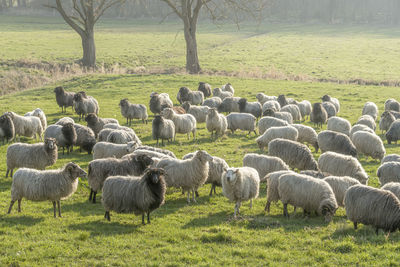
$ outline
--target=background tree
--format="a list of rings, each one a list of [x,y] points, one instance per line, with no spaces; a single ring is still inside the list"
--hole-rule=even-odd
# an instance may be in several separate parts
[[[255,14],[261,11],[266,1],[258,0],[259,1],[251,0],[160,0],[166,3],[179,18],[183,21],[184,29],[184,35],[186,43],[186,70],[190,73],[199,73],[201,70],[198,57],[196,33],[197,29],[197,24],[201,10],[204,7],[206,11],[213,21],[218,21],[222,19],[231,19],[238,23],[240,18],[239,13],[243,12],[248,13]]]
[[[71,5],[67,5],[65,0],[61,4],[61,0],[56,0],[55,5],[46,5],[48,7],[56,9],[67,23],[70,26],[79,34],[82,40],[83,56],[81,61],[83,66],[90,67],[95,67],[96,61],[96,52],[94,36],[94,25],[107,9],[117,4],[121,4],[125,2],[125,0],[78,0],[71,0]]]

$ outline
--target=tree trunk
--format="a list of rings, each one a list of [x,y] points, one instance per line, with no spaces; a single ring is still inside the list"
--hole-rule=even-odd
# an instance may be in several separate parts
[[[90,67],[95,67],[96,61],[96,52],[94,36],[94,31],[87,31],[86,34],[85,34],[81,36],[82,40],[83,54],[82,62],[83,66]]]
[[[184,32],[186,44],[186,69],[189,73],[194,74],[198,74],[201,70],[199,62],[197,50],[196,29],[196,25],[194,25],[193,21],[192,23],[188,22],[184,22]]]
[[[13,7],[13,0],[9,0],[9,6],[10,8]]]

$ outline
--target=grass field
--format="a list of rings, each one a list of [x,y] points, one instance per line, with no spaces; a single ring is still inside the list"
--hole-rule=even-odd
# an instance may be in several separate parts
[[[61,84],[69,91],[85,91],[99,100],[101,117],[117,118],[121,124],[125,124],[118,107],[119,100],[126,97],[132,102],[148,104],[150,92],[168,92],[174,102],[179,87],[186,86],[195,89],[199,81],[205,81],[216,87],[231,81],[235,89],[235,95],[254,101],[256,93],[263,92],[269,95],[285,94],[299,100],[319,101],[322,95],[329,94],[341,100],[341,110],[339,115],[355,123],[365,102],[374,101],[382,112],[384,101],[390,97],[398,98],[398,88],[314,82],[318,79],[352,80],[357,78],[370,81],[398,80],[399,66],[397,62],[400,40],[400,29],[373,26],[259,25],[243,25],[240,32],[232,25],[220,26],[202,24],[199,28],[199,49],[200,61],[205,73],[215,73],[221,76],[191,75],[182,74],[185,61],[182,26],[169,22],[159,25],[153,21],[137,20],[103,20],[98,24],[96,36],[99,63],[111,66],[117,63],[126,68],[173,73],[168,75],[80,75],[75,77],[59,75],[55,77],[34,64],[70,64],[81,57],[80,38],[58,18],[16,17],[0,16],[0,60],[0,89],[9,83],[15,90],[42,84],[47,84],[34,89],[8,94],[0,97],[1,112],[11,110],[21,114],[39,107],[43,109],[50,124],[64,116],[55,101],[53,88]],[[290,220],[283,218],[281,202],[272,206],[270,215],[264,213],[265,197],[265,184],[261,185],[260,196],[251,210],[244,203],[239,220],[232,219],[234,204],[229,202],[217,187],[217,196],[208,197],[210,184],[201,188],[198,203],[188,205],[179,190],[168,189],[165,205],[153,213],[151,225],[142,226],[140,217],[112,213],[111,222],[104,220],[104,211],[101,203],[93,204],[88,202],[89,191],[86,178],[81,180],[77,192],[70,198],[62,202],[63,218],[53,219],[51,202],[22,201],[22,213],[18,214],[14,206],[11,216],[6,214],[10,199],[11,178],[5,178],[7,145],[1,145],[0,150],[0,266],[83,266],[164,265],[168,266],[189,265],[243,265],[248,266],[271,265],[360,265],[364,266],[385,265],[399,265],[400,233],[375,235],[374,228],[362,225],[356,232],[346,218],[344,208],[339,208],[331,224],[324,223],[322,217],[304,218],[299,210]],[[199,149],[207,150],[210,154],[224,158],[230,166],[239,167],[245,154],[251,152],[261,153],[256,145],[254,136],[239,131],[212,142],[202,122],[198,127],[197,141],[187,140],[185,135],[178,135],[176,142],[165,146],[179,157]],[[60,155],[54,169],[72,160],[85,169],[92,156],[76,150],[69,155]],[[156,145],[151,138],[151,123],[145,125],[136,121],[132,127],[145,145]],[[379,162],[361,157],[360,161],[370,177],[369,185],[378,186],[376,172]],[[385,142],[387,153],[400,153],[398,145],[389,145]],[[69,107],[67,115],[77,119]],[[265,76],[276,79],[256,79]],[[23,137],[24,142],[36,142]]]
[[[272,205],[271,215],[264,214],[265,196],[265,183],[261,187],[260,197],[251,211],[246,203],[242,209],[242,216],[237,220],[233,220],[233,203],[229,203],[218,187],[216,196],[208,197],[209,184],[201,188],[198,203],[188,205],[179,190],[168,189],[165,205],[152,214],[153,221],[150,225],[142,226],[140,216],[112,214],[111,223],[104,220],[104,211],[100,203],[92,204],[88,202],[88,188],[86,179],[81,180],[77,192],[69,199],[62,202],[63,218],[53,219],[51,202],[22,202],[22,213],[18,214],[15,209],[10,216],[5,214],[9,204],[11,179],[2,177],[0,184],[0,241],[2,247],[0,254],[0,265],[68,265],[72,266],[143,265],[281,265],[398,265],[400,236],[397,232],[388,236],[381,233],[377,237],[372,227],[362,226],[355,232],[350,222],[346,220],[344,209],[340,208],[331,224],[324,223],[322,217],[303,218],[300,211],[289,220],[282,217],[282,204]],[[100,116],[117,118],[121,124],[125,122],[119,111],[118,103],[121,98],[126,97],[135,102],[148,104],[149,94],[155,90],[166,92],[174,99],[179,87],[184,85],[194,88],[200,79],[217,86],[227,82],[228,78],[205,76],[168,75],[138,76],[134,75],[97,75],[73,79],[63,84],[67,90],[75,91],[84,90],[98,99],[101,109]],[[354,123],[360,114],[363,104],[368,100],[374,99],[382,111],[384,99],[396,94],[397,88],[368,87],[313,83],[229,78],[236,90],[235,94],[254,100],[257,91],[275,95],[283,91],[290,97],[317,101],[325,92],[340,98],[342,107],[340,115]],[[213,155],[225,158],[230,166],[241,166],[243,155],[249,152],[261,153],[254,141],[255,136],[238,131],[212,143],[203,122],[199,127],[197,142],[187,140],[185,135],[179,135],[176,142],[165,147],[175,152],[178,157],[198,149],[204,149]],[[8,95],[0,98],[0,109],[22,113],[40,106],[48,116],[49,125],[63,116],[56,104],[52,90],[55,85]],[[70,161],[76,162],[86,169],[92,157],[77,150],[69,155],[60,155],[56,168]],[[133,128],[145,144],[154,145],[156,141],[150,140],[151,124],[134,123]],[[370,176],[369,185],[377,186],[376,169],[380,164],[376,161],[361,158],[361,162]],[[5,174],[5,154],[7,146],[0,146],[0,173]],[[385,144],[388,153],[398,152],[398,146]],[[68,108],[68,115],[77,118]]]

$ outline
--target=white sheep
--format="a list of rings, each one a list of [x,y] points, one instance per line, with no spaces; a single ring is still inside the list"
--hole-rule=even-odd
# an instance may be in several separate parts
[[[260,179],[258,173],[254,168],[248,167],[243,167],[239,168],[227,168],[222,176],[222,188],[224,196],[228,198],[231,201],[235,202],[234,217],[235,219],[239,213],[240,215],[240,210],[241,202],[245,201],[250,200],[250,209],[252,206],[252,200],[258,197],[259,191],[259,187]]]
[[[396,100],[392,98],[388,99],[387,99],[384,104],[385,110],[386,111],[393,111],[391,110],[399,112],[400,110],[400,103]]]
[[[294,121],[300,121],[302,120],[302,116],[300,110],[298,106],[294,104],[288,104],[290,105],[285,105],[285,106],[281,108],[280,112],[287,112],[291,114]]]
[[[259,120],[258,125],[259,134],[261,135],[267,130],[272,127],[288,126],[289,124],[287,121],[283,120],[274,117],[266,116],[268,117],[263,117]]]
[[[132,122],[132,119],[137,119],[142,120],[142,122],[147,124],[148,115],[146,106],[142,104],[133,104],[129,102],[127,98],[120,100],[119,106],[120,106],[122,116],[126,118],[128,125],[128,120],[130,126]]]
[[[139,138],[134,132],[122,130],[113,130],[107,137],[107,142],[118,144],[125,144],[131,141],[135,141],[137,144],[141,145],[141,142]]]
[[[355,158],[351,156],[341,154],[333,152],[325,152],[320,156],[318,160],[318,164],[320,171],[324,172],[329,173],[336,176],[349,176],[357,179],[362,184],[367,184],[368,180],[368,176],[359,161]]]
[[[383,164],[377,169],[377,175],[379,179],[381,186],[385,185],[386,183],[393,182],[400,182],[400,162],[387,162]]]
[[[279,178],[284,174],[291,173],[295,173],[289,170],[280,170],[282,171],[277,171],[267,174],[265,178],[267,182],[267,200],[266,205],[264,209],[264,211],[270,212],[270,207],[272,202],[276,202],[280,200],[278,188],[279,184]],[[294,207],[295,209],[296,211],[296,207]]]
[[[326,131],[321,131],[318,135],[317,140],[318,138],[318,144],[321,151],[323,153],[327,151],[331,151],[348,155],[355,157],[357,156],[357,152],[356,148],[348,136],[342,133],[332,131],[328,130],[324,130]]]
[[[160,115],[156,115],[153,120],[152,123],[152,134],[153,140],[157,140],[157,147],[159,144],[159,139],[161,139],[162,143],[163,146],[164,144],[164,140],[167,140],[169,143],[175,136],[175,126],[173,121],[171,120],[165,119],[161,116]]]
[[[338,205],[343,207],[344,205],[344,198],[345,194],[349,187],[353,186],[354,185],[360,184],[360,182],[354,178],[347,176],[328,176],[322,179],[327,182],[329,184],[333,191]]]
[[[311,104],[308,100],[304,100],[300,102],[295,101],[295,103],[298,107],[300,111],[301,115],[304,121],[307,116],[311,116],[310,115],[312,111],[312,107]]]
[[[208,111],[208,113],[206,119],[206,127],[209,132],[211,132],[211,139],[213,136],[214,130],[217,139],[218,135],[223,136],[225,133],[227,129],[228,123],[226,118],[223,114],[219,114],[217,110],[213,108]]]
[[[396,154],[390,154],[388,155],[387,155],[382,159],[381,164],[388,162],[392,162],[392,161],[396,162],[400,162],[400,155]]]
[[[331,102],[334,106],[337,113],[340,111],[340,103],[338,99],[330,96],[329,95],[325,95],[322,97],[322,101],[326,101]]]
[[[277,112],[281,110],[281,107],[278,101],[274,100],[270,100],[265,102],[264,103],[262,107],[262,113],[263,113],[268,109],[272,109]]]
[[[234,90],[233,86],[229,83],[226,84],[221,86],[221,88],[223,91],[232,93],[232,95],[234,94]]]
[[[224,91],[220,88],[214,88],[213,91],[213,95],[214,97],[218,97],[222,100],[223,100],[228,97],[233,97],[233,94],[229,92],[225,91]]]
[[[343,118],[335,116],[331,117],[330,117],[327,122],[327,130],[329,130],[337,132],[342,133],[348,136],[350,135],[350,131],[352,127],[350,122],[347,120]]]
[[[45,113],[39,108],[36,108],[36,109],[30,112],[28,112],[23,116],[34,116],[39,118],[40,119],[43,130],[45,130],[47,127],[47,121]]]
[[[288,112],[277,112],[272,109],[268,109],[263,112],[263,116],[269,116],[277,118],[288,122],[288,124],[292,124],[293,123],[293,119],[292,115]]]
[[[378,108],[376,104],[372,102],[367,102],[364,106],[362,111],[362,115],[369,115],[375,119],[373,120],[376,120],[378,116]]]
[[[358,154],[363,154],[367,157],[369,156],[373,158],[373,159],[382,160],[386,152],[385,148],[382,141],[379,136],[376,135],[376,134],[363,131],[358,131],[353,134],[352,139],[354,145],[355,145]]]
[[[297,141],[304,144],[307,143],[313,146],[315,150],[315,152],[318,152],[319,147],[317,137],[318,139],[318,136],[316,132],[312,127],[300,124],[293,124],[289,125],[297,129],[298,133]]]
[[[260,103],[258,102],[250,102],[245,98],[241,98],[238,103],[239,105],[239,112],[242,113],[248,113],[253,115],[257,118],[258,118],[262,116],[262,107]]]
[[[59,125],[65,125],[66,123],[70,123],[74,124],[75,123],[73,119],[69,117],[64,117],[62,118],[61,118],[54,124]]]
[[[324,216],[326,222],[330,222],[338,207],[333,191],[327,182],[322,180],[305,175],[294,173],[289,173],[287,174],[283,174],[279,179],[279,183],[278,190],[280,199],[284,205],[283,210],[283,216],[289,217],[287,209],[287,205],[290,204],[294,206],[303,208],[305,214],[309,214],[314,211],[319,215]]]
[[[176,114],[173,109],[169,108],[165,108],[161,113],[162,116],[167,119],[172,120],[175,126],[175,132],[174,141],[177,133],[183,134],[187,134],[189,140],[191,132],[193,135],[193,140],[197,139],[196,138],[196,120],[194,116],[190,114]]]
[[[188,101],[193,105],[200,105],[202,104],[204,100],[204,96],[203,92],[199,91],[191,91],[189,88],[185,87],[181,87],[177,95],[177,99],[181,105],[183,103],[186,101]]]
[[[271,100],[275,100],[276,102],[277,98],[276,96],[270,96],[266,95],[263,93],[257,93],[256,95],[256,99],[262,104],[260,105],[264,105],[264,103]]]
[[[251,114],[245,113],[238,113],[234,112],[229,114],[226,118],[227,120],[228,126],[227,128],[231,130],[233,134],[237,129],[239,129],[244,131],[248,131],[248,135],[252,132],[254,132],[256,136],[257,134],[255,130],[256,128],[256,117]]]
[[[388,131],[391,125],[396,119],[396,118],[392,112],[386,111],[381,114],[381,118],[379,122],[379,127],[381,131],[382,134],[384,131]]]
[[[29,116],[27,117],[21,116],[13,112],[9,112],[5,113],[8,114],[14,123],[15,133],[14,141],[16,138],[18,134],[18,140],[20,140],[20,136],[31,137],[31,138],[36,137],[36,140],[41,139],[39,140],[43,140],[42,136],[44,131],[42,125],[41,121],[38,117],[34,116]]]
[[[362,115],[358,120],[356,123],[357,124],[362,124],[367,126],[373,130],[375,131],[376,127],[376,125],[375,121],[373,117],[369,115]]]
[[[389,182],[391,183],[387,183],[383,186],[380,188],[383,190],[391,191],[399,200],[400,198],[400,183],[398,182]]]
[[[134,152],[137,147],[139,146],[136,142],[132,141],[131,141],[126,144],[117,144],[106,142],[99,142],[94,145],[93,150],[93,160],[97,159],[114,157],[116,158],[120,158],[130,153]]]
[[[353,134],[359,131],[365,131],[370,133],[375,134],[374,130],[373,130],[367,126],[362,124],[355,124],[351,129],[350,134],[350,138],[352,141],[353,135]]]
[[[267,174],[278,171],[285,170],[289,170],[289,166],[281,159],[277,157],[257,154],[253,153],[249,153],[244,156],[243,161],[243,166],[246,167],[251,167],[257,170],[258,173],[260,178],[260,182],[261,182],[265,181],[266,177]]]
[[[63,125],[49,125],[46,130],[44,134],[44,138],[46,139],[48,138],[52,138],[56,139],[57,145],[57,146],[62,148],[63,154],[64,156],[64,148],[68,149],[67,150],[68,155],[71,149],[72,150],[74,145],[76,144],[77,136],[75,129],[72,123],[67,123]]]
[[[168,156],[173,158],[177,158],[173,152],[169,150],[156,147],[144,145],[142,145],[138,147],[134,150],[144,150],[153,151],[164,154]]]
[[[324,101],[323,103],[322,101],[322,105],[325,110],[326,110],[328,117],[329,118],[335,116],[336,116],[337,112],[337,111],[334,104],[332,102],[328,102]]]
[[[185,110],[187,114],[190,114],[194,116],[198,124],[206,121],[206,118],[208,113],[209,107],[205,106],[198,106],[192,105],[187,101],[183,103],[182,106]]]
[[[294,141],[297,141],[298,136],[298,132],[297,129],[291,126],[282,126],[280,127],[272,127],[265,131],[263,135],[259,136],[256,140],[256,144],[257,143],[260,150],[263,150],[265,146],[268,146],[269,142],[270,142],[275,139],[279,138],[286,139]]]
[[[157,165],[157,168],[161,168],[165,170],[165,180],[168,187],[182,188],[184,192],[187,192],[187,202],[190,203],[190,191],[192,195],[193,202],[196,202],[195,197],[195,191],[206,182],[208,176],[209,168],[209,161],[213,159],[207,152],[199,150],[195,154],[193,158],[184,160],[169,158],[164,157]]]
[[[204,106],[208,106],[210,108],[216,108],[218,109],[222,102],[222,99],[219,97],[212,97],[210,98],[209,98],[205,100],[204,101],[202,105]]]
[[[76,191],[78,184],[78,177],[86,177],[86,172],[80,168],[77,164],[70,162],[60,169],[56,170],[39,171],[34,169],[22,168],[16,171],[14,175],[11,190],[11,201],[8,212],[10,213],[13,205],[17,199],[18,201],[18,212],[21,212],[21,204],[22,198],[26,198],[27,200],[38,201],[42,201],[49,200],[53,202],[54,217],[56,217],[56,205],[57,203],[59,217],[61,217],[60,199],[66,199]]]

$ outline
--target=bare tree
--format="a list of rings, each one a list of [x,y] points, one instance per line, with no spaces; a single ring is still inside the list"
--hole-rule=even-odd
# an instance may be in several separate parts
[[[82,64],[84,66],[91,67],[95,67],[96,61],[96,52],[94,36],[94,25],[103,14],[108,9],[114,5],[124,3],[126,0],[78,0],[72,0],[72,6],[65,5],[65,0],[61,4],[61,0],[55,0],[55,6],[47,5],[48,7],[56,9],[71,28],[75,30],[80,36],[82,40],[83,53]]]
[[[239,19],[238,14],[240,12],[248,12],[254,14],[262,9],[267,0],[160,0],[167,4],[172,9],[172,13],[174,13],[183,21],[184,27],[184,35],[186,43],[186,70],[190,73],[199,73],[201,70],[198,57],[197,41],[196,37],[197,25],[201,9],[204,7],[206,11],[213,21],[217,21],[225,18],[230,18],[237,23]],[[255,4],[256,1],[259,4]]]

